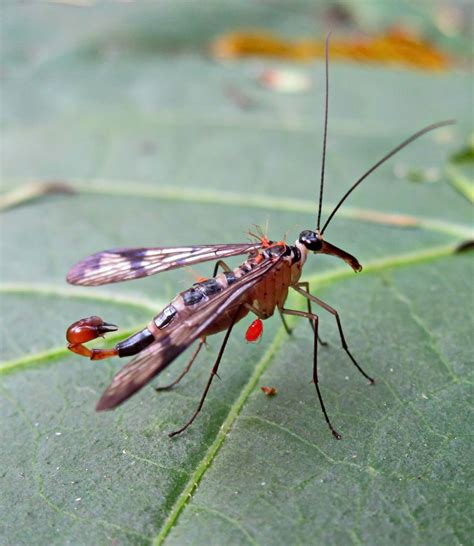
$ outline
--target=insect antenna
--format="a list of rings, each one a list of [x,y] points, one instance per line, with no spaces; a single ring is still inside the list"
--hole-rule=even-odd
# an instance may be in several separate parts
[[[328,107],[329,85],[329,42],[331,33],[329,32],[326,37],[325,46],[325,100],[324,123],[323,149],[322,153],[321,176],[319,201],[317,223],[317,229],[319,232],[321,218],[323,194],[325,169],[326,149],[327,136],[328,116]]]
[[[361,176],[344,195],[328,217],[320,233],[323,234],[328,225],[340,207],[348,197],[360,184],[366,178],[374,171],[385,162],[405,147],[423,135],[435,129],[445,126],[454,124],[456,120],[446,120],[429,125],[420,130],[405,140],[388,153]]]

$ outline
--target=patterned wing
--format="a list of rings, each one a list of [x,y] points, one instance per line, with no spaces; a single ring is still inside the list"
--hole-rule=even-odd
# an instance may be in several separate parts
[[[164,335],[143,351],[129,363],[120,370],[102,396],[96,407],[97,411],[112,409],[119,405],[141,388],[164,369],[191,344],[224,312],[231,309],[237,312],[239,299],[282,260],[285,247],[274,247],[279,250],[272,249],[271,256],[254,267],[252,271],[245,275],[225,290],[212,297],[208,302],[197,308],[190,317],[171,323],[164,332]]]
[[[112,283],[140,278],[161,272],[207,261],[220,259],[248,253],[263,246],[259,243],[227,244],[203,245],[199,246],[179,247],[136,248],[113,249],[94,254],[77,263],[68,273],[67,280],[70,284],[93,286]]]

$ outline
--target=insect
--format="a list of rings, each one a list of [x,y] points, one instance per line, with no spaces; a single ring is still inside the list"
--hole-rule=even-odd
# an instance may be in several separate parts
[[[117,344],[111,349],[89,349],[85,343],[118,328],[96,316],[77,321],[68,328],[66,336],[71,351],[94,360],[116,357],[136,356],[117,373],[96,406],[97,411],[114,409],[163,371],[186,349],[196,341],[196,347],[186,367],[174,382],[157,390],[170,389],[179,382],[192,366],[208,336],[225,331],[224,338],[198,406],[189,420],[179,429],[170,433],[171,437],[183,432],[195,419],[201,410],[220,363],[234,325],[250,313],[257,317],[245,334],[248,341],[255,341],[261,336],[262,320],[270,318],[277,309],[287,331],[291,333],[284,316],[295,315],[308,319],[313,331],[313,380],[322,412],[332,434],[337,439],[342,438],[334,427],[325,408],[318,380],[318,315],[313,311],[312,303],[333,314],[336,321],[342,347],[352,363],[371,384],[375,382],[361,367],[349,349],[338,312],[332,307],[311,293],[309,283],[300,280],[304,264],[310,254],[327,254],[342,259],[357,273],[363,268],[355,257],[325,240],[325,231],[339,209],[353,191],[377,168],[402,149],[429,131],[454,123],[450,120],[432,124],[415,133],[389,152],[364,173],[345,193],[321,227],[328,119],[329,72],[329,34],[326,39],[325,62],[325,102],[321,173],[316,228],[302,231],[293,246],[283,241],[272,241],[262,234],[257,235],[254,242],[237,244],[218,244],[178,247],[126,248],[103,251],[86,258],[72,268],[67,277],[68,282],[76,285],[93,286],[145,277],[157,273],[212,260],[216,261],[212,277],[196,283],[189,289],[179,294],[143,329]],[[290,287],[307,300],[307,311],[302,311],[284,307]],[[238,255],[247,255],[245,263],[231,270],[224,259]]]

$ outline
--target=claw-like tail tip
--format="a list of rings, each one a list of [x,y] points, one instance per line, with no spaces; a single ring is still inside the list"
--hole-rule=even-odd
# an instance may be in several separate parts
[[[113,332],[118,330],[118,326],[115,325],[110,323],[104,322],[98,326],[97,327],[98,332],[99,331],[101,335],[106,333]]]

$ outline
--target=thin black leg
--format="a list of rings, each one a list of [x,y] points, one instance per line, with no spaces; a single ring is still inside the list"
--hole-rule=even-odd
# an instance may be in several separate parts
[[[205,339],[200,339],[197,347],[187,365],[182,372],[178,377],[178,378],[171,383],[167,385],[154,388],[157,392],[170,390],[171,389],[180,382],[183,377],[188,373],[191,367],[205,342]]]
[[[287,322],[281,310],[279,310],[279,313],[284,327],[288,335],[292,335],[292,329],[289,327]]]
[[[322,411],[326,421],[334,437],[339,440],[341,436],[335,429],[332,424],[327,413],[322,396],[319,386],[317,367],[318,330],[318,324],[319,320],[317,315],[308,312],[285,309],[282,309],[282,313],[291,315],[302,316],[312,320],[314,328],[314,337],[313,360],[313,380]]]
[[[289,326],[281,310],[279,310],[280,317],[282,321],[284,328],[288,335],[292,335],[293,331],[293,329],[289,327]],[[318,340],[321,345],[326,346],[328,342],[324,342],[320,337],[318,333]],[[309,321],[311,327],[314,333],[314,326],[313,322],[310,318]],[[312,313],[311,309],[309,304],[308,308],[309,307],[308,311],[311,315]]]
[[[342,326],[338,312],[333,308],[318,298],[314,296],[308,292],[302,289],[297,286],[293,287],[297,292],[301,294],[327,311],[334,315],[336,320],[340,336],[342,346],[345,351],[348,355],[352,362],[362,375],[367,378],[370,382],[372,384],[376,381],[368,375],[357,362],[351,353],[347,345],[343,331]]]
[[[202,395],[198,406],[196,410],[192,416],[186,424],[181,428],[176,431],[169,433],[169,437],[172,437],[176,435],[181,433],[189,427],[195,419],[201,410],[203,406],[206,397],[209,390],[214,377],[217,375],[218,368],[224,352],[228,340],[236,319],[240,310],[240,306],[236,312],[232,321],[229,327],[226,332],[224,339],[213,367],[210,374],[209,378],[204,391]]]
[[[301,282],[296,286],[301,287],[305,287],[307,292],[309,293],[310,291],[309,282],[307,281],[303,281],[305,282]],[[311,301],[307,298],[305,298],[307,302],[307,306],[309,314],[313,314],[312,310]],[[327,342],[323,341],[318,334],[318,339],[319,343],[323,346],[327,346]],[[314,333],[314,324],[313,322],[310,318],[309,321],[311,327]]]

